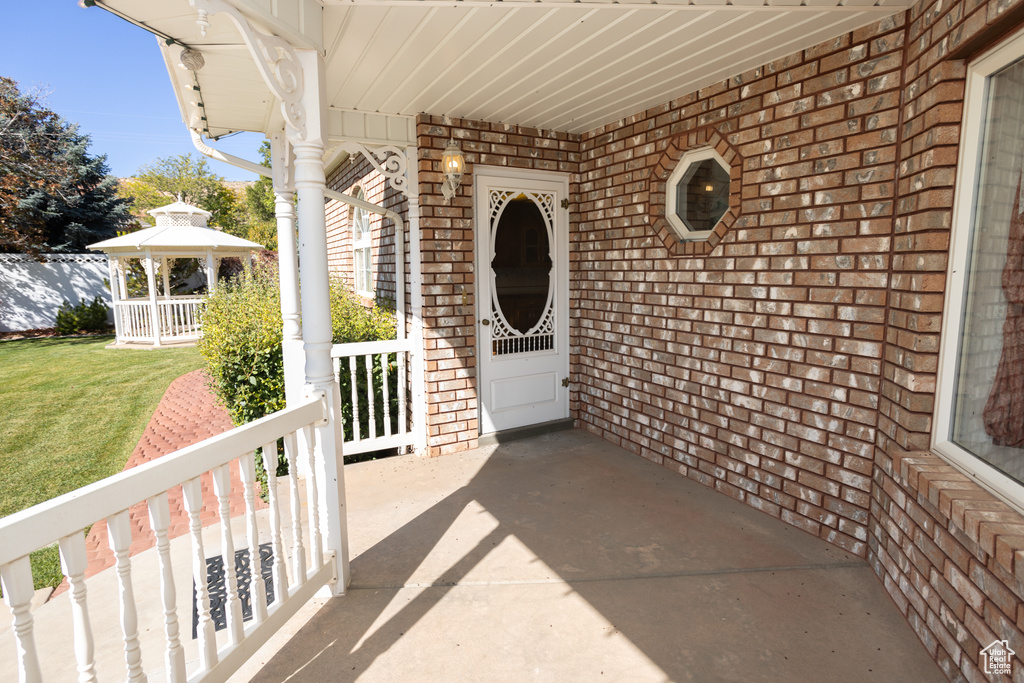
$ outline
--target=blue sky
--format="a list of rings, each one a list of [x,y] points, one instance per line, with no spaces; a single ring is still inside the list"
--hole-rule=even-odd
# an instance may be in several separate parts
[[[5,0],[0,15],[0,74],[17,80],[23,92],[37,87],[45,93],[45,105],[68,120],[80,124],[80,130],[92,137],[91,154],[106,154],[111,174],[125,178],[158,158],[196,152],[180,115],[155,37],[97,7],[81,8],[75,0]],[[263,136],[245,133],[216,143],[215,148],[259,162],[257,149]],[[255,180],[254,175],[209,159],[211,170],[229,180]]]

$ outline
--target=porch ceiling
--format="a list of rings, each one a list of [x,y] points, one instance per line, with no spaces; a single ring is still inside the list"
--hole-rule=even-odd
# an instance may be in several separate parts
[[[238,2],[259,26],[324,49],[327,64],[326,93],[331,110],[331,136],[337,139],[356,117],[366,129],[366,140],[394,137],[395,117],[410,117],[421,112],[581,133],[795,52],[905,9],[911,0],[672,0],[656,2],[597,0],[570,2],[555,0],[493,2],[485,0],[326,0],[322,6],[310,0],[281,0],[273,5],[276,16],[256,2]],[[277,125],[275,103],[244,48],[238,31],[224,15],[212,15],[209,34],[201,38],[188,0],[140,3],[135,0],[105,0],[101,2],[204,52],[207,64],[193,81],[192,74],[177,66],[179,47],[162,47],[187,124],[196,125],[196,102],[202,101],[210,136],[237,130],[265,131]]]

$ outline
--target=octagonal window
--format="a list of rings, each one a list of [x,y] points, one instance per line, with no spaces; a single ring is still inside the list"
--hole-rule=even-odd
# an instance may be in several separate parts
[[[730,167],[715,149],[709,147],[688,152],[681,158],[667,183],[667,198],[666,215],[670,224],[682,240],[702,240],[708,238],[729,207],[730,181]]]

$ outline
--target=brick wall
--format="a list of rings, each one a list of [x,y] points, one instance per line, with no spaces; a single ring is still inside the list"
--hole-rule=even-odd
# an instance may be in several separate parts
[[[998,638],[1024,653],[1024,518],[937,457],[929,449],[966,63],[948,55],[984,32],[1016,3],[933,3],[859,30],[584,135],[580,147],[578,222],[572,236],[574,418],[604,438],[866,558],[921,640],[951,679],[981,680],[979,650]],[[733,204],[709,243],[680,242],[664,219],[665,181],[685,150],[711,145],[732,163]],[[1017,661],[1014,673],[1024,681],[1024,663]]]
[[[428,412],[428,446],[432,455],[448,453],[475,447],[479,428],[476,385],[476,346],[473,199],[473,168],[477,164],[574,173],[578,162],[578,138],[565,134],[491,123],[421,115],[417,125],[419,160],[424,301],[423,314]],[[452,136],[456,139],[466,159],[466,172],[457,194],[450,203],[445,203],[440,187],[443,177],[440,171],[441,154]]]
[[[385,177],[363,157],[356,156],[332,171],[327,179],[328,188],[353,196],[357,195],[357,188],[362,188],[367,201],[401,213],[405,212],[405,198],[387,185]],[[329,272],[346,280],[350,286],[354,286],[352,207],[336,200],[331,200],[326,204]],[[377,214],[370,214],[372,234],[372,277],[376,294],[380,299],[395,300],[395,255],[394,224]]]
[[[864,557],[867,551],[871,483],[888,289],[904,28],[902,15],[769,64],[582,137],[579,230],[572,236],[579,273],[573,278],[578,358],[579,419],[589,429],[626,448]],[[734,201],[714,240],[698,244],[676,242],[664,219],[664,183],[683,151],[713,145],[732,164]]]
[[[1024,518],[929,451],[949,243],[966,63],[949,55],[952,51],[977,52],[993,42],[989,30],[1018,3],[922,2],[908,12],[902,118],[899,134],[899,169],[892,249],[892,281],[879,401],[879,435],[875,452],[868,559],[893,599],[950,679],[985,680],[979,651],[996,639],[1006,639],[1018,655],[1013,667],[1015,680],[1023,680],[1024,560],[1017,562],[1017,554],[1024,550]]]

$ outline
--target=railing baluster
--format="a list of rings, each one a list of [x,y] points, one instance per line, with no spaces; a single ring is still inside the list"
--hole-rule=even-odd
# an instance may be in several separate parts
[[[383,412],[384,436],[391,436],[392,432],[391,428],[390,409],[389,375],[388,368],[389,354],[380,354],[380,360],[383,382]]]
[[[323,566],[322,542],[319,519],[319,503],[315,461],[316,429],[308,426],[303,428],[306,439],[307,449],[307,460],[309,472],[306,483],[307,503],[312,550],[311,550],[314,569]]]
[[[164,614],[164,627],[167,644],[165,655],[165,662],[168,672],[168,679],[175,683],[184,683],[186,675],[184,650],[180,641],[178,618],[176,606],[176,593],[171,562],[169,537],[168,530],[170,522],[169,504],[166,492],[149,498],[147,502],[150,520],[156,539],[156,547],[159,561],[161,594]]]
[[[398,390],[398,430],[400,434],[404,434],[409,431],[407,421],[407,388],[406,365],[406,351],[401,351],[397,354]]]
[[[291,503],[293,546],[293,573],[296,587],[300,586],[306,580],[306,563],[301,516],[301,504],[299,496],[298,474],[296,448],[286,448],[286,454],[288,461],[289,494]]]
[[[129,550],[131,543],[131,523],[128,509],[107,517],[107,527],[110,545],[116,559],[116,567],[119,586],[121,622],[124,644],[125,660],[128,672],[128,681],[134,683],[147,681],[142,665],[138,628],[138,620],[131,575],[131,562],[129,558]]]
[[[13,617],[13,629],[17,646],[19,678],[22,683],[38,683],[42,678],[34,640],[33,621],[30,605],[34,594],[29,556],[26,556],[0,567],[0,583],[3,589],[4,600],[10,609]]]
[[[86,598],[85,572],[88,564],[84,534],[80,531],[60,539],[59,544],[62,570],[68,581],[70,588],[70,599],[73,613],[74,647],[77,662],[78,680],[82,683],[93,683],[97,680],[95,668],[94,651],[94,638],[89,620]]]
[[[229,465],[226,464],[212,470],[214,492],[218,500],[221,529],[222,556],[226,591],[226,619],[231,645],[237,645],[244,638],[241,602],[238,593],[238,588],[233,537],[231,529],[230,495],[231,491],[230,472]]]
[[[354,356],[349,356],[349,364],[351,388],[352,404],[353,440],[357,442],[360,440],[359,400],[357,393],[357,383],[356,360]]]
[[[259,533],[256,517],[254,489],[255,479],[254,453],[246,453],[239,458],[240,472],[246,511],[247,533],[250,575],[249,594],[251,611],[254,621],[258,624],[263,622],[266,617],[266,597],[265,588],[262,576],[262,564],[260,560]]]
[[[287,599],[289,590],[287,576],[287,567],[284,554],[282,539],[282,528],[278,494],[276,469],[277,461],[277,443],[273,442],[262,447],[262,460],[268,483],[268,493],[270,509],[271,539],[273,558],[273,568],[272,572],[275,590],[275,602],[280,603]],[[285,436],[285,449],[294,453],[296,449],[294,433]]]
[[[186,511],[188,515],[192,547],[193,578],[195,590],[196,609],[198,613],[197,635],[199,642],[199,654],[201,671],[210,671],[217,662],[217,653],[215,635],[215,626],[210,613],[210,600],[207,571],[202,533],[201,511],[203,506],[201,479],[197,477],[182,484]]]
[[[374,383],[372,367],[372,354],[367,354],[364,361],[367,377],[368,422],[368,438],[375,438],[377,434],[375,416],[375,398]]]

